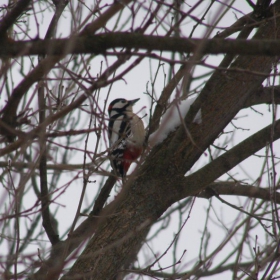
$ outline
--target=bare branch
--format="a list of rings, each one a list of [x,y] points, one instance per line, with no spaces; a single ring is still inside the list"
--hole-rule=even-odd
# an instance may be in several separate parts
[[[198,194],[200,190],[201,190],[225,173],[247,158],[266,146],[270,141],[272,136],[274,141],[280,138],[280,120],[275,122],[273,134],[271,137],[271,130],[272,126],[270,125],[259,131],[237,145],[233,148],[194,173],[183,179],[182,178],[182,182],[178,182],[179,184],[183,183],[181,187],[185,186],[185,188],[180,195],[180,199],[184,197],[191,192],[194,195]]]
[[[29,0],[19,0],[21,1],[17,1],[15,7],[11,8],[13,9],[7,13],[5,17],[1,20],[0,27],[0,37],[3,37],[8,29],[13,25],[16,20],[23,12],[28,6],[31,1]]]
[[[220,39],[216,38],[212,39],[190,39],[171,37],[173,38],[159,36],[145,35],[137,33],[108,33],[86,36],[79,36],[69,39],[34,40],[17,42],[12,42],[1,44],[0,49],[0,57],[11,57],[37,55],[47,55],[60,56],[70,54],[102,54],[107,50],[115,48],[126,48],[131,49],[135,48],[144,49],[150,51],[161,51],[185,53],[192,53],[196,51],[199,46],[203,46],[201,49],[201,54],[224,54],[224,53],[236,55],[258,55],[273,56],[280,55],[280,45],[279,40],[267,39],[260,40],[254,39],[249,40],[239,39]]]
[[[264,104],[271,104],[275,103],[276,104],[280,104],[280,86],[275,86],[265,87],[261,86],[261,87],[250,95],[246,101],[244,105],[244,108],[257,105]]]
[[[216,195],[233,195],[242,196],[261,199],[263,200],[270,201],[271,199],[271,190],[268,188],[262,188],[245,184],[242,184],[238,182],[216,182],[209,184],[206,189],[204,189],[200,194],[199,192],[198,197],[206,198],[208,199]],[[276,204],[280,204],[280,193],[276,193],[275,200]]]

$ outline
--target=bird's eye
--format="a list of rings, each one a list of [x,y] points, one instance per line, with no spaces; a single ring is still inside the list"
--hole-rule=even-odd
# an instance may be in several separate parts
[[[126,101],[124,100],[121,101],[122,103],[126,103]]]

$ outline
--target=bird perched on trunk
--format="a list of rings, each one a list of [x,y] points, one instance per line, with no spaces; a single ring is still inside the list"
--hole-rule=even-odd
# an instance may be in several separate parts
[[[133,113],[133,105],[140,99],[128,100],[120,98],[111,102],[108,108],[109,116],[108,134],[109,138],[110,150],[109,154],[111,162],[112,167],[118,176],[125,177],[128,170],[132,162],[136,160],[141,154],[143,149],[143,145],[145,140],[145,131],[144,127],[143,122],[137,115]]]

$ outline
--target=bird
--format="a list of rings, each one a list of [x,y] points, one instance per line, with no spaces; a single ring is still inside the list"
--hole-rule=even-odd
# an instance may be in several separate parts
[[[109,153],[110,162],[115,174],[120,177],[125,178],[128,170],[132,162],[136,160],[142,153],[145,140],[145,132],[144,125],[142,119],[133,112],[133,105],[141,99],[127,100],[123,98],[118,98],[111,102],[108,108],[109,118],[108,130],[109,146],[110,146]]]

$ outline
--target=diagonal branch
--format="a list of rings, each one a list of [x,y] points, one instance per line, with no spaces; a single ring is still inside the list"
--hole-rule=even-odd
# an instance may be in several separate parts
[[[4,36],[8,29],[14,24],[17,19],[23,12],[28,6],[31,1],[29,0],[19,0],[21,1],[17,1],[15,6],[12,10],[7,13],[5,17],[1,20],[0,25],[0,37]],[[2,42],[1,43],[2,45]]]
[[[217,179],[222,175],[227,172],[247,158],[266,146],[271,140],[271,134],[272,124],[266,127],[240,143],[230,150],[214,160],[194,173],[176,182],[180,185],[181,193],[179,194],[177,199],[182,199],[191,194],[196,195],[207,186]],[[280,138],[280,119],[274,123],[273,141],[274,141]]]

